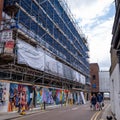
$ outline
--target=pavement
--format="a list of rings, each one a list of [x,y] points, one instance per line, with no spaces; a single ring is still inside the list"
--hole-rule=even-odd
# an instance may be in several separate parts
[[[21,113],[19,113],[15,111],[16,112],[11,112],[5,113],[7,112],[3,113],[0,113],[0,120],[10,120],[21,117],[22,116],[24,116],[19,114]],[[44,112],[45,110],[44,111],[42,107],[42,109],[40,108],[33,108],[32,110],[26,111],[26,112],[25,116],[26,115],[34,114],[40,112]],[[51,110],[56,108],[60,108],[62,106],[60,105],[53,105],[55,106],[50,106],[46,107],[46,110]]]
[[[111,107],[110,103],[106,103],[108,104],[106,105],[104,110],[103,110],[97,119],[98,120],[116,120],[113,115],[111,111]],[[108,117],[112,116],[112,119],[107,119],[107,115]]]
[[[107,103],[107,104],[104,109],[101,113],[97,118],[96,120],[109,120],[105,117],[110,116],[112,116],[114,118],[111,120],[115,120],[114,117],[112,114],[111,109],[110,111],[111,106],[110,108],[110,103]],[[10,120],[21,117],[22,116],[24,116],[19,114],[20,113],[14,112],[10,112],[8,113],[0,113],[0,120]],[[39,108],[35,108],[32,110],[30,110],[26,112],[26,115],[34,114],[38,112],[44,112],[44,110],[42,110]],[[47,107],[46,110],[51,110],[52,109],[59,108],[62,106],[60,105],[54,105],[56,106]]]

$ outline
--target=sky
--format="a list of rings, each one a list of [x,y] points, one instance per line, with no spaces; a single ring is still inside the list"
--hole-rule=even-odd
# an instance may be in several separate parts
[[[71,12],[75,19],[77,24],[78,24],[85,35],[88,41],[89,49],[90,50],[89,53],[90,58],[89,59],[90,63],[98,63],[100,70],[109,70],[110,68],[111,63],[110,56],[110,51],[112,36],[112,29],[114,20],[115,12],[115,5],[114,0],[66,0],[66,1]]]

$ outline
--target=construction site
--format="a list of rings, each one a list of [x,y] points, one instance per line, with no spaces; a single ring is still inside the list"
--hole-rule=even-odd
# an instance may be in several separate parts
[[[89,99],[90,91],[90,82],[89,59],[89,51],[87,39],[78,25],[70,11],[66,1],[62,0],[2,0],[0,8],[0,70],[0,87],[1,91],[0,101],[2,101],[3,93],[2,92],[6,85],[10,87],[4,90],[9,93],[9,96],[5,96],[5,101],[9,100],[10,96],[18,93],[23,92],[29,96],[28,107],[31,101],[35,107],[44,101],[48,105],[58,104],[62,103],[75,104],[80,103],[80,98],[82,99],[82,103]],[[50,97],[50,93],[52,94],[53,99],[45,97],[40,101],[38,99],[38,91],[40,92],[42,89],[42,93]],[[12,103],[5,103],[10,105],[8,109],[3,111],[13,111],[17,109],[10,104]],[[53,95],[53,91],[55,91],[57,95]],[[57,98],[53,96],[62,96],[57,99]],[[27,90],[22,89],[27,87]],[[29,90],[29,95],[27,94]],[[24,98],[27,99],[25,95]],[[48,99],[52,99],[51,101]]]

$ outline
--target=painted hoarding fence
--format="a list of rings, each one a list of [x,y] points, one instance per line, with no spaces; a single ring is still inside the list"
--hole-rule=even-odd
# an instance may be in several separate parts
[[[69,90],[65,90],[53,88],[46,88],[37,86],[36,89],[36,107],[38,107],[45,102],[47,106],[48,105],[52,105],[67,104],[80,104],[84,103],[83,100],[83,99],[80,92],[70,92]]]
[[[0,82],[0,112],[7,112],[7,110],[9,99],[9,85],[11,84],[8,83]]]
[[[36,94],[37,92],[36,96],[37,94],[36,105],[37,107],[44,102],[47,104],[45,105],[53,105],[64,104],[66,101],[66,96],[67,92],[65,90],[50,88],[45,88],[37,86],[36,89]]]
[[[10,83],[9,97],[8,112],[15,111],[17,111],[19,108],[20,106],[20,108],[25,107],[25,109],[29,109],[29,107],[31,103],[33,98],[31,98],[31,95],[33,92],[32,86],[23,85],[14,83]]]
[[[28,110],[32,107],[41,107],[41,106],[45,101],[46,105],[46,106],[64,104],[79,104],[80,102],[80,92],[72,92],[68,90],[60,89],[56,88],[52,88],[40,86],[35,86],[22,84],[17,83],[1,82],[0,80],[0,112],[8,112],[19,111],[20,109],[24,107],[27,111]]]

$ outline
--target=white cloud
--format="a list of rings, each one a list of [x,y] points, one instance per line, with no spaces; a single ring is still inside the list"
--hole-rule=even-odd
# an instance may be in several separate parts
[[[97,17],[95,16],[99,16],[105,14],[106,11],[108,10],[109,6],[114,0],[73,0],[75,1],[71,0],[67,0],[67,2],[73,14],[76,15],[77,18],[79,18],[79,17],[83,19],[87,18],[91,19]]]
[[[102,65],[102,61],[104,64],[104,60],[107,64],[108,62],[110,66],[110,47],[112,35],[111,32],[112,32],[111,27],[113,23],[113,19],[112,18],[107,21],[105,21],[94,28],[92,31],[88,31],[88,33],[90,37],[90,42],[89,40],[90,46],[90,62],[96,62],[100,63],[100,66],[104,66]],[[108,64],[105,65],[109,67]]]
[[[82,26],[82,29],[86,36],[87,34],[88,38],[88,39],[90,51],[90,62],[96,62],[98,63],[100,68],[109,70],[110,64],[110,46],[112,37],[111,32],[112,32],[113,20],[114,16],[112,16],[112,18],[101,19],[101,20],[97,18],[104,16],[108,13],[111,4],[115,4],[112,2],[115,0],[73,0],[67,0],[69,6],[71,10],[71,11],[77,20],[79,19],[79,26]]]

